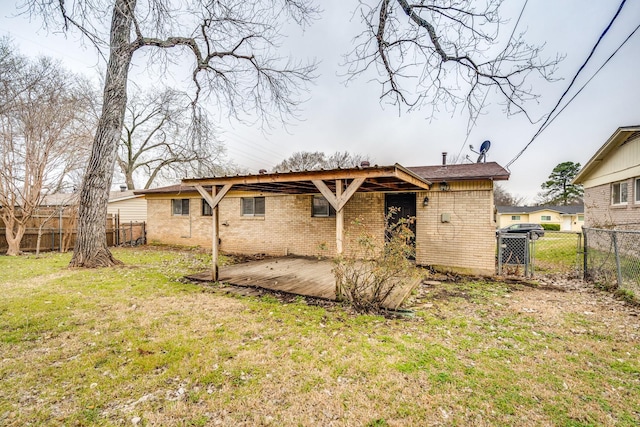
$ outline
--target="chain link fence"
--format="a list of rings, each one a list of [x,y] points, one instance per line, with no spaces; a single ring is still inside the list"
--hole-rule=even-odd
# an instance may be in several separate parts
[[[585,272],[584,279],[595,282],[610,288],[616,288],[631,292],[636,296],[640,296],[640,230],[614,230],[590,228],[583,228],[585,239],[585,249],[584,258]]]
[[[497,236],[497,256],[498,260],[497,267],[497,275],[523,275],[529,278],[533,273],[531,251],[533,244],[528,234],[509,234],[499,233]]]
[[[583,274],[583,236],[581,232],[565,231],[556,231],[546,230],[544,236],[538,239],[535,243],[534,255],[535,263],[535,273],[542,275],[552,275],[563,274],[561,275],[577,278],[582,278]]]
[[[583,277],[583,242],[582,233],[578,232],[558,231],[552,231],[546,230],[543,236],[538,237],[536,234],[498,233],[497,238],[497,274],[502,275],[512,275],[530,277],[537,275],[561,275],[579,278]]]

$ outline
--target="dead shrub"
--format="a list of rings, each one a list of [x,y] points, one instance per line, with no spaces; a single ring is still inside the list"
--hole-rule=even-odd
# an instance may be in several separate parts
[[[357,235],[355,239],[356,247],[349,256],[341,255],[336,258],[333,271],[336,278],[336,295],[339,300],[345,301],[359,312],[368,313],[378,313],[384,310],[385,303],[396,289],[415,279],[418,272],[412,260],[415,258],[415,249],[413,244],[414,234],[410,227],[416,218],[401,218],[396,222],[390,221],[396,211],[391,208],[387,216],[385,233],[386,241],[382,244],[371,231],[367,230],[361,220],[356,220],[351,223],[350,231]]]

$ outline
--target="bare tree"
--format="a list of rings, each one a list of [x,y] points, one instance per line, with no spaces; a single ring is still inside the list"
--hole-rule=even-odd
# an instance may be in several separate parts
[[[4,224],[8,246],[7,255],[17,255],[20,251],[20,244],[28,222],[38,207],[44,195],[60,190],[64,185],[66,175],[73,169],[79,167],[83,157],[83,147],[88,145],[89,140],[85,125],[87,100],[84,87],[77,84],[81,79],[65,70],[57,63],[47,58],[40,58],[30,61],[14,53],[10,45],[4,45],[0,50],[5,53],[0,59],[0,68],[11,68],[7,74],[3,74],[3,91],[0,102],[5,107],[0,112],[0,218]]]
[[[326,155],[322,152],[296,152],[272,168],[274,172],[302,171],[309,170],[316,170],[324,168],[326,161]]]
[[[136,92],[131,96],[125,113],[124,128],[117,155],[117,164],[124,178],[128,189],[136,189],[135,178],[142,179],[144,188],[148,188],[159,179],[170,180],[186,176],[210,176],[228,172],[230,165],[224,158],[224,147],[216,138],[214,126],[202,110],[193,108],[191,101],[186,94],[172,89],[144,93]]]
[[[325,167],[330,169],[343,168],[351,168],[355,167],[360,166],[362,162],[370,161],[369,156],[355,153],[350,153],[346,151],[342,152],[339,151],[329,156],[326,162]]]
[[[508,192],[502,185],[498,184],[494,184],[494,204],[497,206],[519,206],[525,203],[525,197],[521,196],[514,195]]]
[[[461,104],[468,109],[472,121],[482,111],[487,91],[498,92],[508,114],[525,112],[525,103],[537,97],[531,90],[527,77],[534,72],[549,80],[560,58],[545,60],[540,58],[542,48],[525,43],[522,34],[515,34],[500,48],[499,27],[504,23],[500,15],[501,0],[472,1],[464,0],[436,0],[424,1],[392,0],[360,0],[358,11],[366,28],[357,38],[358,44],[346,57],[349,77],[353,78],[373,69],[377,72],[381,86],[381,100],[399,107],[406,106],[410,109],[430,107],[429,117],[444,108],[454,112]]]
[[[294,153],[289,157],[272,168],[274,172],[302,171],[309,170],[348,168],[359,166],[361,162],[369,160],[367,156],[359,154],[354,154],[347,152],[336,152],[328,157],[324,152],[308,152],[302,151]]]
[[[127,80],[133,54],[143,49],[153,49],[182,64],[189,60],[197,100],[202,95],[210,97],[233,116],[241,117],[243,113],[252,113],[264,121],[272,118],[285,119],[295,113],[300,93],[316,68],[314,64],[302,64],[284,60],[275,54],[283,24],[287,19],[303,25],[318,12],[305,0],[222,0],[218,1],[196,0],[180,3],[180,7],[170,0],[97,0],[92,2],[49,0],[25,0],[28,11],[45,17],[45,25],[50,25],[54,17],[60,17],[65,30],[76,28],[108,57],[101,114],[80,195],[78,236],[70,266],[92,267],[118,264],[107,247],[105,218],[118,144],[121,136],[127,100]],[[109,30],[103,28],[104,16],[111,16]]]

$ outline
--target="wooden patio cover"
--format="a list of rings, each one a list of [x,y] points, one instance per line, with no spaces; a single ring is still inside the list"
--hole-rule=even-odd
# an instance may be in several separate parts
[[[212,280],[218,280],[218,248],[219,234],[218,205],[231,188],[238,190],[285,194],[311,194],[320,192],[336,211],[336,243],[337,253],[341,254],[343,250],[344,228],[344,206],[356,192],[412,192],[430,189],[431,183],[423,178],[400,165],[396,164],[392,166],[380,166],[325,170],[278,173],[269,173],[254,175],[213,177],[209,178],[190,178],[182,180],[182,185],[194,187],[209,204],[212,208],[212,253],[213,257]],[[211,188],[209,192],[205,187]]]

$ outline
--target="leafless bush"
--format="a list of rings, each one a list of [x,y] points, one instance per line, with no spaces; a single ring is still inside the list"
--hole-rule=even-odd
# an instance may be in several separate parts
[[[336,258],[333,271],[336,278],[336,290],[337,298],[346,301],[358,311],[365,313],[378,313],[384,309],[393,292],[416,278],[418,272],[412,260],[415,256],[415,249],[412,243],[414,235],[409,226],[416,218],[403,218],[394,223],[390,220],[394,212],[391,209],[387,216],[386,241],[381,248],[380,241],[372,232],[368,231],[360,220],[353,221],[351,230],[357,229],[356,248],[350,256],[340,256]]]

